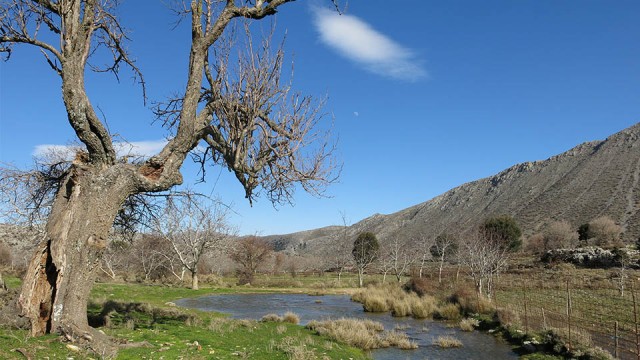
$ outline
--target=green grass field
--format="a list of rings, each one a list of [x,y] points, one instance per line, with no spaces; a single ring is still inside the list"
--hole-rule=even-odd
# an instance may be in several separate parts
[[[185,288],[177,288],[155,285],[98,283],[93,287],[89,312],[90,321],[102,320],[106,310],[110,323],[100,328],[107,334],[117,339],[129,342],[148,342],[147,346],[120,350],[117,359],[312,359],[369,359],[363,351],[336,342],[297,325],[282,323],[265,323],[247,320],[234,320],[226,318],[224,314],[176,308],[167,303],[181,298],[201,296],[209,294],[239,292],[261,292],[270,290],[242,287],[205,288],[197,291]],[[77,352],[69,348],[54,335],[32,338],[23,330],[0,329],[0,359],[26,359],[24,353],[34,359],[90,359],[98,356],[83,351]],[[20,283],[17,278],[6,277],[8,288],[17,288]]]

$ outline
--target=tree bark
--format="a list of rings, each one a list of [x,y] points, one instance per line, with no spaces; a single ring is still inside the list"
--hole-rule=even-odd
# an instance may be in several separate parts
[[[97,169],[74,163],[63,182],[54,202],[46,227],[46,237],[38,246],[25,275],[19,300],[19,304],[23,313],[31,322],[31,335],[36,336],[51,332],[58,332],[75,341],[94,341],[94,349],[100,352],[105,352],[95,348],[95,341],[97,337],[107,338],[88,326],[87,303],[92,286],[100,266],[101,257],[107,246],[108,233],[115,217],[122,203],[132,191],[129,180],[118,175],[118,167],[114,166],[104,169]]]
[[[194,290],[198,290],[199,288],[199,284],[198,275],[197,271],[192,271],[192,284],[191,288]]]

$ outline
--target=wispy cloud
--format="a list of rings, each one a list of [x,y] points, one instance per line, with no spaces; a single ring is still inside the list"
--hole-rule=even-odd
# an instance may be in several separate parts
[[[167,140],[154,140],[152,141],[122,142],[114,142],[113,145],[119,157],[127,156],[136,157],[150,157],[158,152],[167,144]],[[32,155],[36,157],[42,157],[54,154],[58,158],[68,160],[72,160],[75,155],[75,153],[79,147],[72,145],[43,144],[35,146]]]
[[[375,29],[367,23],[357,17],[345,14],[341,15],[334,11],[324,8],[317,7],[312,9],[315,17],[315,25],[320,35],[321,41],[351,60],[362,65],[368,70],[377,74],[405,81],[416,81],[426,77],[427,73],[421,65],[420,60],[411,50],[401,45]]]

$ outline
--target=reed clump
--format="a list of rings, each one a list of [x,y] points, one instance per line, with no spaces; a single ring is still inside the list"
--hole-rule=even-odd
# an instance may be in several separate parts
[[[348,318],[342,318],[337,320],[317,321],[313,320],[306,325],[306,328],[316,331],[319,335],[324,335],[330,338],[364,350],[388,347],[398,347],[404,349],[412,349],[417,347],[417,344],[409,340],[406,334],[395,331],[385,332],[382,324],[374,321],[368,320]]]

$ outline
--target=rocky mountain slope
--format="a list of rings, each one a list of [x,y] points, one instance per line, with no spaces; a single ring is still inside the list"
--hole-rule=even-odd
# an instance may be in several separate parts
[[[584,143],[566,152],[543,161],[527,162],[513,166],[493,176],[464,184],[428,201],[389,215],[376,214],[355,224],[348,229],[348,233],[353,236],[362,231],[373,231],[382,241],[394,236],[414,237],[419,236],[433,236],[443,231],[460,231],[472,228],[490,216],[506,214],[513,216],[527,235],[540,231],[551,221],[566,220],[576,227],[598,216],[607,215],[623,226],[625,241],[635,241],[640,235],[640,123],[602,140]],[[303,253],[319,251],[334,237],[338,235],[339,227],[328,227],[320,229],[285,235],[270,236],[266,238],[277,244],[277,249]]]

